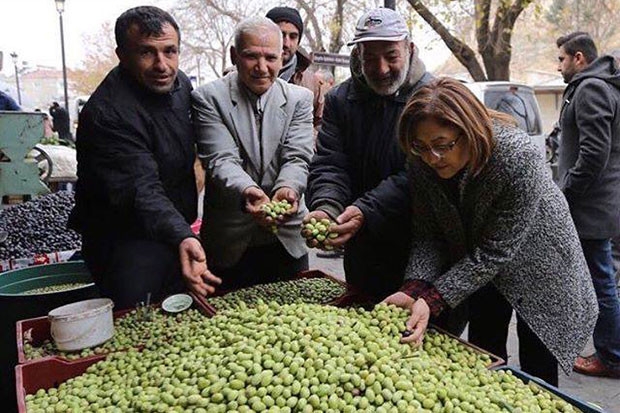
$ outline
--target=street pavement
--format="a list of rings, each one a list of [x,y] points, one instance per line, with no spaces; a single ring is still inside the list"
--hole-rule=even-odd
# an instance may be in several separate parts
[[[614,413],[620,413],[620,379],[595,378],[573,373],[567,377],[561,371],[559,381],[559,388],[564,392],[583,401],[591,402],[601,407],[605,412]],[[321,258],[316,255],[316,250],[311,250],[310,255],[310,269],[318,269],[335,276],[344,280],[344,272],[342,262],[342,258]],[[518,341],[516,333],[516,319],[513,315],[509,331],[508,348],[508,365],[519,369],[518,350]],[[588,355],[594,352],[591,341],[584,350],[582,355]],[[465,331],[463,338],[467,339]]]

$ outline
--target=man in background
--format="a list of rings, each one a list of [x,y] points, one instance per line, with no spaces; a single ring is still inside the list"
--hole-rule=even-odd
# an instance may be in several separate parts
[[[58,133],[60,139],[68,141],[73,141],[72,136],[70,130],[70,119],[67,110],[59,105],[58,102],[53,102],[51,107],[49,108],[49,112],[52,118],[52,124],[53,131]]]
[[[620,377],[620,303],[611,254],[611,239],[620,234],[620,112],[620,72],[613,56],[598,57],[597,48],[587,32],[575,32],[557,39],[558,55],[558,68],[567,84],[563,97],[564,101],[560,114],[561,137],[558,163],[559,185],[566,197],[592,278],[599,306],[599,314],[594,333],[595,353],[587,357],[578,357],[573,368],[578,373],[595,376]]]
[[[12,97],[2,91],[0,91],[0,110],[5,111],[20,111],[21,109],[20,107],[15,101]]]
[[[296,9],[289,7],[273,7],[265,16],[276,23],[281,30],[283,42],[282,57],[282,67],[277,76],[284,81],[308,88],[314,93],[313,109],[313,124],[316,132],[321,122],[324,103],[324,95],[328,89],[328,82],[324,81],[322,76],[315,76],[315,71],[308,69],[312,62],[310,57],[306,51],[299,45],[304,31],[304,26],[303,21],[299,13]]]

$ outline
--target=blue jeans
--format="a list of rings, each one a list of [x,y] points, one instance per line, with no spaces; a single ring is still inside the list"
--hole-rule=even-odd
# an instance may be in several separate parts
[[[615,280],[615,273],[611,253],[611,239],[595,240],[581,239],[581,243],[596,293],[599,309],[599,313],[594,332],[594,345],[599,359],[608,367],[614,369],[620,369],[620,301]]]

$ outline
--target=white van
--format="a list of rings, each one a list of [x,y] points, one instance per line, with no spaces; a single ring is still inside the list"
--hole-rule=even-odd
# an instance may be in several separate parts
[[[517,126],[526,131],[530,137],[533,144],[539,148],[542,155],[547,159],[547,154],[546,137],[543,133],[542,128],[542,119],[541,112],[532,87],[518,83],[505,81],[490,81],[486,82],[480,82],[464,83],[475,95],[475,96],[489,108],[512,115],[517,122]]]

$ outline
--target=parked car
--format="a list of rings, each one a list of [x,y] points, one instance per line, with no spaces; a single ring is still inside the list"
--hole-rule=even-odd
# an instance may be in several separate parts
[[[487,82],[474,82],[465,84],[485,106],[491,109],[506,113],[514,117],[517,122],[517,126],[527,132],[531,139],[532,143],[538,147],[542,155],[548,160],[550,155],[547,149],[546,138],[542,130],[542,119],[541,112],[532,87],[518,83],[505,81],[491,81]]]

